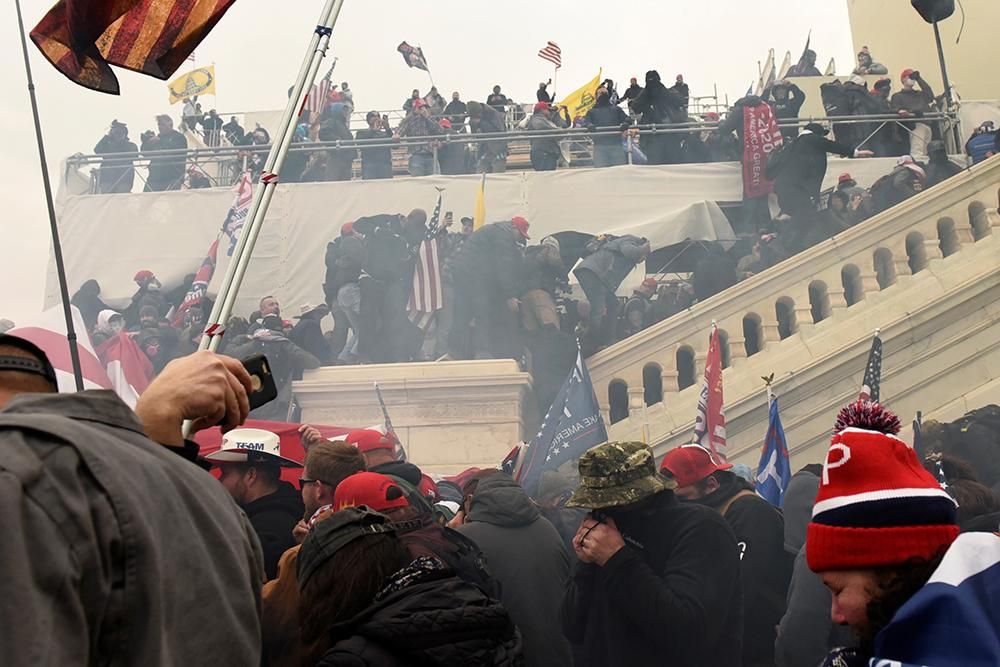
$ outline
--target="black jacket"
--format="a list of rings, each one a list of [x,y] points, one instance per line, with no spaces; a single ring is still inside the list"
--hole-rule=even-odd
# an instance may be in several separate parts
[[[275,492],[246,504],[243,508],[261,543],[264,556],[265,571],[269,580],[277,577],[277,565],[282,554],[296,544],[291,532],[298,521],[302,520],[305,512],[301,492],[285,481],[281,481]]]
[[[703,301],[735,285],[739,280],[734,262],[718,243],[712,242],[707,255],[696,264],[693,274],[692,283],[695,296],[699,301]]]
[[[372,166],[379,165],[386,169],[391,175],[392,161],[391,146],[380,147],[360,148],[363,169],[365,165]],[[373,130],[375,129],[366,128],[356,131],[356,138],[358,141],[379,139],[377,140],[387,141],[391,140],[393,136],[392,130],[388,128]]]
[[[588,111],[584,121],[585,127],[589,130],[620,128],[630,125],[630,120],[627,114],[617,106],[611,105],[606,96],[602,96],[596,105]],[[616,134],[594,136],[593,141],[595,145],[621,146],[621,136]]]
[[[781,513],[753,491],[751,485],[732,473],[721,473],[722,487],[698,501],[721,512],[735,534],[740,552],[740,564],[744,609],[743,667],[772,667],[774,663],[775,628],[784,614],[793,558],[784,548],[784,525]]]
[[[501,600],[523,635],[525,663],[528,667],[569,667],[573,664],[570,646],[562,635],[558,620],[559,607],[570,575],[570,558],[558,533],[551,523],[540,515],[537,508],[518,483],[505,474],[484,478],[476,489],[467,522],[457,529],[478,544],[486,557],[488,566],[501,585]]]
[[[517,297],[521,294],[523,263],[523,252],[514,235],[514,229],[511,222],[499,222],[486,225],[476,231],[465,241],[452,266],[452,273],[457,285],[473,281],[499,294],[505,299]]]
[[[508,613],[498,602],[489,598],[478,588],[464,581],[446,569],[424,575],[412,583],[375,601],[355,618],[331,628],[330,634],[333,645],[323,656],[317,667],[416,667],[420,666],[511,667],[522,665],[520,640],[517,630]]]
[[[741,665],[741,643],[743,630],[738,547],[731,529],[716,511],[696,505],[678,503],[671,491],[655,495],[645,506],[614,517],[627,544],[603,566],[579,563],[567,591],[561,614],[564,633],[572,643],[582,646],[576,667],[659,665],[674,667],[735,667]]]
[[[684,109],[684,101],[676,91],[667,88],[659,81],[651,82],[647,81],[647,85],[632,102],[632,109],[641,115],[641,124],[659,124],[673,122],[683,122],[686,113]]]
[[[324,365],[333,362],[330,346],[323,333],[320,321],[313,316],[309,315],[300,319],[294,326],[289,334],[290,340],[304,350],[314,356]]]
[[[785,150],[790,151],[777,177],[775,186],[779,194],[782,189],[804,188],[812,195],[818,196],[827,170],[827,154],[832,153],[845,157],[852,157],[855,151],[852,147],[829,140],[822,136],[809,132],[801,134]]]
[[[410,247],[404,235],[399,215],[384,214],[360,218],[354,222],[354,231],[365,235],[367,256],[363,271],[380,282],[390,282],[403,279],[409,275],[408,271],[412,257]]]
[[[326,261],[326,280],[324,284],[324,289],[328,305],[335,302],[340,288],[350,283],[358,281],[361,272],[367,261],[367,252],[363,239],[351,236],[346,237],[342,236],[327,244]]]

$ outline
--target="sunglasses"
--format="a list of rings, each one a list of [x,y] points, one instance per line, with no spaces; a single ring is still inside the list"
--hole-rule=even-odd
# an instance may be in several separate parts
[[[300,490],[308,485],[313,484],[324,484],[323,480],[300,477],[299,480]]]

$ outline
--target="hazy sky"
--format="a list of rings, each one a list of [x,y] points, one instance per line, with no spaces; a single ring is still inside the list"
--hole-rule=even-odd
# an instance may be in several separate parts
[[[414,86],[425,92],[429,85],[425,72],[407,69],[395,48],[402,39],[422,46],[438,87],[445,96],[458,89],[465,99],[484,99],[495,83],[518,100],[532,101],[538,82],[551,76],[551,66],[535,55],[548,39],[561,45],[564,65],[559,72],[558,90],[565,93],[592,78],[600,67],[618,83],[656,68],[666,83],[682,72],[694,95],[709,95],[714,87],[734,101],[757,76],[757,63],[774,47],[780,59],[787,49],[797,58],[810,28],[821,69],[834,56],[841,72],[854,60],[846,4],[843,0],[720,0],[688,3],[638,0],[623,5],[587,0],[508,0],[502,3],[462,0],[346,0],[328,55],[340,57],[333,79],[350,82],[358,108],[398,108]],[[0,316],[20,320],[40,311],[49,244],[49,233],[13,2],[0,3],[0,22],[8,33],[0,43],[3,66],[0,70],[0,134],[7,142],[0,156],[4,213],[0,218],[4,257],[0,265],[0,284],[5,286]],[[215,63],[219,97],[203,99],[204,110],[215,107],[220,113],[282,108],[322,4],[319,0],[297,0],[279,5],[261,0],[238,0],[196,52],[198,66]],[[113,119],[127,123],[134,142],[142,131],[155,128],[154,115],[167,112],[178,119],[180,106],[168,106],[166,83],[117,69],[122,95],[114,97],[79,88],[58,74],[29,42],[47,154],[55,188],[61,159],[76,152],[90,153]],[[50,0],[21,0],[29,31],[50,7]],[[72,292],[88,276],[68,276]],[[108,248],[88,248],[87,252],[108,253]]]

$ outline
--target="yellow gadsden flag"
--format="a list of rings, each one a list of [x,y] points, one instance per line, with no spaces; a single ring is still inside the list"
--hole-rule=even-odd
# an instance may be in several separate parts
[[[474,231],[478,230],[485,225],[486,217],[485,194],[485,184],[486,176],[485,172],[482,176],[481,182],[477,192],[475,203],[473,219],[473,227]]]
[[[214,65],[206,67],[198,68],[180,76],[168,84],[169,96],[169,103],[174,104],[185,99],[200,95],[208,94],[216,95],[216,82]]]
[[[574,121],[579,117],[585,116],[589,110],[593,107],[596,101],[595,94],[601,82],[601,74],[602,70],[599,70],[598,75],[583,86],[565,97],[560,104],[566,106],[571,120]]]

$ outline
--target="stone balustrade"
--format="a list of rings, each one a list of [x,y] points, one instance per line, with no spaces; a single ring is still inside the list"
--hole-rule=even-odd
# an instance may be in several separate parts
[[[612,428],[611,434],[649,432],[649,421],[657,422],[653,431],[662,435],[693,423],[694,410],[681,422],[663,405],[695,405],[700,384],[712,321],[719,327],[724,369],[726,407],[761,390],[762,384],[756,376],[776,372],[779,378],[801,371],[810,347],[857,347],[862,357],[874,329],[906,315],[907,308],[921,306],[921,298],[934,299],[932,292],[892,299],[890,287],[907,282],[928,268],[929,264],[962,252],[1000,227],[1000,216],[997,212],[1000,158],[994,158],[857,226],[591,357],[588,364],[599,401]],[[766,351],[767,369],[756,362]],[[863,358],[857,368],[858,383],[864,364]],[[796,346],[784,342],[794,337]]]

